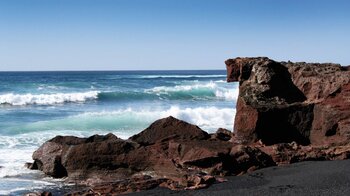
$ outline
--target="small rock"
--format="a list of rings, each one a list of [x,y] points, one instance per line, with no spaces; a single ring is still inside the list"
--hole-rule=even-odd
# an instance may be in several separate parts
[[[25,194],[25,196],[52,196],[52,194],[53,193],[49,192],[43,191],[45,192],[34,192]]]
[[[234,134],[230,131],[226,129],[222,128],[220,128],[215,132],[217,133],[213,134],[212,138],[215,139],[221,140],[224,141],[228,141],[232,139],[230,138],[232,138]]]
[[[38,168],[37,164],[35,163],[37,162],[29,163],[31,162],[26,162],[24,166],[29,169],[33,170],[37,170]]]

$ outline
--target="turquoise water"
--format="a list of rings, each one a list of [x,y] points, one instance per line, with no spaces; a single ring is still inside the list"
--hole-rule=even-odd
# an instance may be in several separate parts
[[[212,132],[221,127],[232,129],[235,103],[238,91],[237,84],[226,84],[225,70],[209,71],[118,71],[84,72],[0,72],[0,167],[0,195],[18,195],[29,190],[51,189],[59,188],[66,185],[58,180],[46,177],[40,172],[27,170],[24,166],[25,162],[31,161],[31,155],[43,142],[57,135],[89,136],[95,134],[105,134],[111,132],[122,138],[127,138],[139,132],[148,126],[153,121],[170,115],[197,125],[207,131]]]

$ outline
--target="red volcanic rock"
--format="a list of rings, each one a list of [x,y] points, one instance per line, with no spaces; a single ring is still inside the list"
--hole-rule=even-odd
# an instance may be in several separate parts
[[[153,123],[146,129],[140,133],[129,138],[131,140],[143,145],[148,145],[167,140],[200,140],[209,138],[209,135],[197,126],[188,123],[184,121],[179,120],[171,116],[158,120]]]
[[[224,175],[229,174],[232,169],[233,165],[233,161],[230,156],[230,149],[232,148],[233,144],[229,142],[217,141],[208,141],[175,141],[169,142],[169,150],[168,150],[170,157],[178,167],[185,169],[191,168],[192,170],[195,169],[210,174],[220,175]]]
[[[44,143],[33,155],[34,163],[27,166],[33,169],[37,168],[48,175],[55,177],[66,177],[67,181],[90,185],[101,194],[110,193],[123,193],[151,188],[158,185],[172,189],[192,189],[205,188],[216,181],[216,177],[211,175],[227,175],[243,173],[254,168],[260,168],[274,165],[273,159],[258,149],[249,147],[235,148],[237,144],[231,141],[234,135],[227,130],[221,129],[211,137],[198,127],[171,117],[155,121],[149,128],[125,141],[111,134],[104,136],[95,135],[88,138],[81,138],[66,136],[58,136]],[[153,179],[148,179],[144,174],[151,174]],[[86,194],[91,193],[85,191],[80,194]]]
[[[169,180],[158,178],[160,179],[155,179],[150,176],[145,175],[145,176],[130,178],[131,179],[126,179],[114,182],[103,183],[96,185],[91,188],[84,190],[79,191],[68,194],[65,196],[80,196],[101,195],[111,195],[111,194],[115,195],[124,194],[132,192],[136,192],[140,191],[154,188],[158,186],[163,183],[167,182]]]
[[[37,150],[33,153],[34,165],[36,165],[38,169],[43,171],[46,174],[55,177],[65,177],[67,176],[72,179],[85,179],[91,176],[98,176],[99,178],[114,177],[124,178],[129,173],[128,169],[129,165],[125,165],[125,158],[128,152],[136,148],[137,144],[125,141],[118,138],[112,134],[109,134],[105,136],[101,136],[95,135],[88,138],[80,138],[68,136],[58,136],[46,142]],[[110,171],[117,170],[120,172],[115,172],[110,175],[111,172],[104,173],[100,173],[101,170]]]
[[[345,143],[349,141],[350,137],[350,82],[341,87],[335,92],[331,94],[327,97],[321,102],[315,105],[314,112],[314,118],[313,125],[310,134],[311,142],[315,144],[332,143]]]
[[[293,142],[291,143],[285,143],[277,144],[269,146],[261,146],[257,147],[262,151],[271,156],[273,160],[277,165],[281,165],[288,164],[305,161],[312,161],[333,160],[342,160],[350,158],[350,144],[330,146],[329,145],[315,146],[311,145],[307,146],[298,145],[297,143]]]
[[[237,175],[238,174],[244,173],[247,171],[251,171],[262,168],[276,165],[271,156],[265,153],[258,148],[250,146],[239,145],[232,147],[230,154],[234,161],[234,166],[232,167],[233,171],[233,173]]]
[[[242,58],[230,59],[226,61],[227,73],[227,82],[238,81],[240,84],[236,110],[236,114],[234,128],[237,138],[244,143],[251,143],[260,140],[264,143],[269,145],[294,141],[300,144],[306,145],[310,143],[315,144],[338,143],[342,143],[350,139],[350,118],[349,89],[350,71],[336,64],[297,63],[285,62],[276,62],[265,57],[259,57],[257,58]]]

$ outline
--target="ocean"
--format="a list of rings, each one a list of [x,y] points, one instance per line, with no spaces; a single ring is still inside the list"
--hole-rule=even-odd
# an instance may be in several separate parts
[[[66,72],[0,72],[0,195],[21,195],[29,191],[46,190],[58,190],[73,186],[65,184],[59,179],[55,179],[45,176],[41,172],[28,170],[23,166],[27,162],[32,162],[32,153],[42,144],[49,139],[57,135],[70,135],[85,137],[97,134],[113,133],[119,137],[125,139],[143,130],[151,123],[156,120],[170,115],[194,124],[209,132],[214,132],[220,127],[232,130],[236,100],[238,93],[238,83],[226,83],[226,72],[222,70],[197,70],[195,71],[88,71]]]

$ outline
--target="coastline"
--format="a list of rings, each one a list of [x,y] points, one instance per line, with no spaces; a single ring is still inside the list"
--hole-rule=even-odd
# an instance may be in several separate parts
[[[126,139],[122,139],[111,133],[104,135],[94,135],[89,137],[57,136],[47,141],[33,153],[33,163],[26,166],[33,170],[40,170],[47,175],[56,178],[64,178],[65,182],[83,185],[89,187],[71,191],[66,195],[98,194],[120,194],[136,192],[143,194],[153,194],[144,190],[164,191],[163,187],[173,191],[168,193],[189,194],[196,190],[195,194],[212,194],[216,191],[220,194],[255,194],[259,193],[270,194],[284,193],[289,194],[300,194],[305,192],[311,194],[323,194],[322,180],[311,184],[304,183],[300,184],[291,182],[307,179],[305,175],[331,179],[334,173],[347,171],[345,167],[340,167],[338,162],[322,164],[307,161],[344,160],[350,157],[350,147],[348,129],[350,114],[346,108],[350,107],[347,98],[350,93],[349,76],[350,69],[336,64],[277,62],[266,57],[240,58],[226,60],[228,82],[239,82],[239,88],[234,127],[234,132],[223,128],[211,133],[206,132],[194,124],[169,116],[155,121],[142,131]],[[324,170],[328,167],[332,168],[330,172],[314,174],[318,169]],[[304,164],[289,166],[285,165],[304,161]],[[257,187],[255,189],[244,190],[247,185]],[[348,191],[343,186],[338,191]],[[251,177],[260,181],[251,181]],[[310,190],[310,186],[316,190]]]
[[[209,194],[221,194],[214,186],[222,186],[221,190],[223,195],[234,193],[241,194],[299,194],[303,193],[314,194],[325,194],[324,190],[336,193],[349,191],[344,184],[341,189],[335,190],[322,189],[324,178],[331,178],[330,181],[338,181],[340,175],[333,177],[334,173],[342,173],[347,171],[342,162],[327,163],[323,164],[305,161],[346,160],[350,157],[349,128],[350,111],[346,110],[350,105],[347,101],[350,93],[350,70],[337,64],[329,64],[276,62],[266,57],[228,59],[227,62],[227,82],[239,82],[239,93],[237,103],[237,112],[235,117],[234,132],[220,128],[214,133],[210,134],[195,125],[171,116],[157,120],[141,132],[125,140],[119,138],[111,133],[106,135],[96,135],[86,138],[80,138],[72,136],[57,136],[46,142],[33,153],[34,162],[28,165],[29,169],[40,170],[50,176],[58,178],[66,177],[66,181],[86,185],[91,188],[67,194],[71,195],[95,195],[122,194],[152,189],[163,191],[159,187],[167,188],[181,194],[183,190],[190,190],[185,194],[191,194],[191,190],[200,190],[196,194]],[[313,183],[302,183],[306,176],[318,179]],[[244,186],[256,185],[257,189],[244,190]],[[246,180],[243,176],[257,178],[258,182]],[[242,187],[233,193],[232,186]],[[321,173],[328,167],[332,168],[330,172]],[[284,165],[299,162],[305,162],[289,166]],[[299,184],[291,183],[298,180]]]

